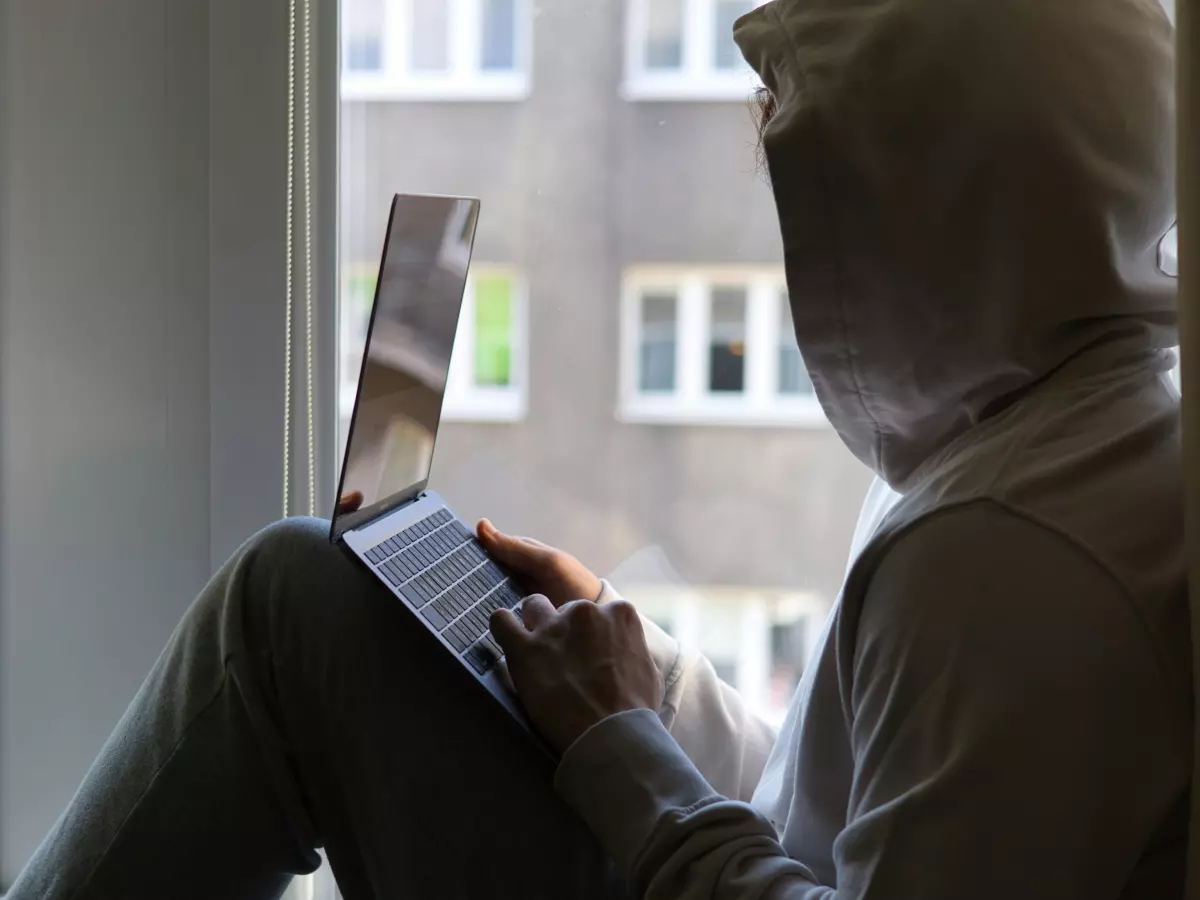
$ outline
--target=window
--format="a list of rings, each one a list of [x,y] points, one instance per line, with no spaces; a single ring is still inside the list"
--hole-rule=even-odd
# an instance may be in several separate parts
[[[759,83],[743,59],[732,37],[733,26],[737,19],[764,0],[628,0],[625,96],[635,100],[712,99],[719,100],[746,98]]]
[[[524,291],[521,281],[513,271],[474,265],[466,290],[450,367],[443,415],[449,421],[517,421],[525,415],[525,364]]]
[[[421,8],[410,0],[341,0],[344,33],[336,195],[343,382],[355,376],[391,198],[395,192],[427,192],[480,198],[478,230],[432,465],[432,484],[468,522],[487,516],[500,527],[561,546],[612,582],[644,614],[717,664],[755,712],[779,721],[841,581],[860,502],[872,478],[825,422],[794,340],[773,198],[756,171],[755,134],[743,100],[754,84],[727,32],[733,17],[757,1],[675,0],[447,0]],[[532,74],[530,34],[537,27],[537,87],[519,104],[461,102],[489,79]],[[622,94],[625,58],[668,96],[733,98],[739,102],[632,104]],[[349,67],[350,36],[375,33],[351,18],[351,3],[385,21],[379,49],[356,51],[372,64]],[[414,85],[443,84],[463,58],[473,59],[462,92],[418,93]],[[414,27],[431,36],[412,70]],[[341,389],[344,414],[352,409],[355,384]],[[390,465],[403,471],[413,463],[401,453]]]
[[[525,292],[522,280],[512,269],[475,264],[467,283],[448,375],[443,411],[444,421],[504,422],[521,420],[525,413]],[[376,264],[363,263],[343,274],[339,335],[338,442],[339,460],[344,446],[355,398],[377,276]]]
[[[639,347],[639,370],[638,377],[639,391],[643,393],[671,393],[675,390],[677,334],[677,295],[673,292],[663,292],[650,290],[641,297],[641,327]]]
[[[808,660],[810,643],[814,640],[810,634],[809,617],[793,610],[789,616],[781,609],[770,628],[770,684],[771,698],[769,702],[771,707],[786,706],[798,686]]]
[[[624,299],[625,341],[623,387],[618,414],[624,421],[692,424],[769,425],[788,424],[811,425],[825,422],[797,346],[781,270],[731,267],[723,270],[634,269],[627,272]]]
[[[782,289],[779,296],[778,355],[778,373],[777,390],[781,395],[795,397],[814,396],[814,388],[803,363],[795,335],[789,299],[786,290]]]
[[[345,0],[342,23],[344,48],[343,53],[344,67],[348,73],[381,71],[383,66],[382,41],[384,26],[384,0]]]
[[[714,286],[710,292],[710,324],[708,389],[710,393],[741,394],[745,391],[746,326],[746,289],[742,287]]]
[[[341,91],[344,100],[393,99],[437,99],[510,100],[523,98],[528,92],[528,0],[343,0],[342,46],[343,64]]]
[[[776,588],[722,587],[693,587],[674,584],[647,583],[635,572],[617,571],[612,578],[627,599],[636,605],[643,616],[660,625],[670,625],[668,632],[687,647],[701,647],[719,677],[739,691],[753,710],[769,721],[780,723],[820,636],[820,625],[827,617],[827,606],[816,593]]]

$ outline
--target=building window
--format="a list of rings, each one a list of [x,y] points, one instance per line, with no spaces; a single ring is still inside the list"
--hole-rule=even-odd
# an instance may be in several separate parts
[[[450,366],[443,416],[448,420],[471,421],[518,421],[525,414],[525,361],[526,357],[525,292],[521,279],[511,270],[475,265],[468,281]]]
[[[771,707],[786,706],[797,689],[808,661],[809,647],[814,640],[809,628],[809,618],[804,615],[782,621],[773,621],[770,627],[770,659],[769,670]]]
[[[663,627],[682,645],[700,651],[709,660],[719,678],[737,689],[750,710],[776,724],[781,722],[810,659],[821,638],[819,624],[827,619],[830,603],[818,593],[786,588],[770,588],[732,585],[701,586],[639,581],[633,571],[613,573],[615,587],[637,607],[642,616]]]
[[[638,387],[641,393],[670,393],[674,391],[676,382],[677,310],[678,301],[675,293],[650,290],[641,296]]]
[[[382,45],[384,0],[344,0],[342,28],[344,46],[343,55],[345,72],[379,72],[383,67]]]
[[[745,286],[713,286],[710,292],[710,326],[708,388],[711,393],[742,394],[745,389],[746,325],[746,300],[747,292]]]
[[[782,270],[773,268],[739,267],[708,269],[641,267],[627,271],[624,277],[622,375],[618,416],[625,421],[694,424],[765,425],[817,425],[826,423],[797,347]]]
[[[510,100],[522,98],[528,94],[529,0],[343,0],[343,68],[341,91],[344,100],[398,99],[429,100]]]
[[[797,342],[788,295],[785,289],[781,289],[779,298],[778,351],[778,392],[785,396],[813,396],[814,391],[812,383],[804,366]]]
[[[732,37],[733,26],[737,19],[764,0],[627,0],[627,35],[625,96],[635,100],[668,100],[689,99],[712,100],[740,99],[749,95],[760,83],[743,59]]]

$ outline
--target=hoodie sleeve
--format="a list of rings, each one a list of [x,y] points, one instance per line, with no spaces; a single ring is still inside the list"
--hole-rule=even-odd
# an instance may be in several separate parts
[[[757,785],[776,736],[774,729],[747,709],[741,695],[718,677],[710,662],[698,652],[683,648],[659,627],[643,617],[643,624],[649,650],[664,680],[665,697],[658,717],[677,745],[707,781],[723,794],[748,802]],[[610,583],[604,579],[599,604],[621,599]]]
[[[1187,790],[1187,698],[1178,697],[1130,600],[1108,573],[1059,535],[1016,516],[986,508],[945,514],[907,534],[884,556],[862,598],[838,624],[839,682],[848,720],[855,771],[846,824],[832,846],[838,885],[822,886],[802,860],[789,857],[769,823],[750,806],[724,796],[690,760],[653,712],[633,710],[601,721],[567,750],[555,783],[648,900],[687,900],[768,897],[778,900],[875,900],[1040,897],[1069,900],[1118,895],[1149,842]],[[1163,722],[1180,722],[1179,735],[1164,734]]]

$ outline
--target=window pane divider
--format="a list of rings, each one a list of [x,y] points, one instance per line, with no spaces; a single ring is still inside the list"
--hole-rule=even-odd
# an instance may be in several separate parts
[[[685,406],[694,406],[703,402],[709,373],[708,344],[710,339],[709,310],[710,299],[708,285],[702,277],[692,274],[684,277],[679,288],[677,345],[676,356],[676,388],[679,399]]]
[[[771,405],[775,392],[774,369],[773,361],[777,356],[777,334],[772,327],[772,314],[777,314],[777,310],[772,301],[772,280],[763,276],[756,276],[749,283],[747,293],[745,357],[746,377],[746,402],[752,408],[762,408]]]

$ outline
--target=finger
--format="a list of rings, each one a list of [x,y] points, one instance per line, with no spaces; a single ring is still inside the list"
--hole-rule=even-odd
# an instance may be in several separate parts
[[[491,633],[506,655],[519,651],[525,644],[531,640],[531,636],[514,613],[507,609],[502,608],[493,612],[490,617],[489,624]]]
[[[529,539],[517,537],[505,534],[496,529],[488,520],[483,519],[477,527],[477,535],[484,548],[498,561],[516,571],[527,573],[537,571],[545,562],[551,552],[550,548]]]
[[[359,509],[363,503],[364,497],[363,492],[356,490],[352,490],[342,495],[337,504],[337,511],[342,514],[347,514],[355,511]]]
[[[523,599],[520,606],[520,616],[525,628],[529,631],[533,631],[555,618],[558,614],[555,608],[548,598],[540,594],[533,594]]]

